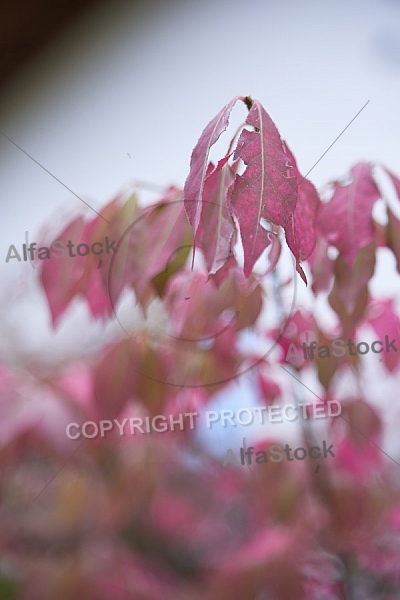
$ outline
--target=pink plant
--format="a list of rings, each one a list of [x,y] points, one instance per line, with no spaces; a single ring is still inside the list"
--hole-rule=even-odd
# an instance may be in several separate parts
[[[118,430],[89,439],[69,440],[65,434],[66,424],[111,419],[152,418],[207,410],[211,397],[245,374],[254,372],[257,392],[265,406],[281,403],[285,394],[293,404],[304,377],[313,374],[321,392],[310,397],[317,404],[338,398],[338,384],[344,374],[351,372],[359,384],[362,380],[361,359],[356,355],[306,361],[302,345],[309,332],[323,345],[338,337],[355,339],[360,328],[368,324],[382,341],[387,336],[399,341],[399,319],[393,298],[373,299],[369,283],[375,271],[377,248],[387,247],[400,265],[400,224],[386,203],[387,224],[379,227],[371,213],[382,194],[374,177],[375,165],[360,162],[351,169],[351,183],[334,182],[331,199],[322,201],[312,182],[300,175],[294,156],[259,101],[237,96],[207,125],[193,151],[184,190],[170,186],[160,200],[145,209],[135,196],[115,198],[94,218],[75,217],[54,240],[78,239],[90,245],[106,238],[116,242],[117,251],[102,256],[70,257],[41,261],[40,276],[55,330],[76,296],[87,303],[92,319],[117,320],[121,298],[133,291],[143,321],[129,328],[121,321],[121,334],[84,360],[65,363],[44,375],[39,368],[14,370],[4,363],[0,370],[0,549],[0,598],[28,600],[72,599],[197,600],[304,600],[400,598],[400,501],[397,471],[399,464],[382,450],[384,427],[382,416],[363,396],[361,383],[356,394],[342,400],[342,416],[329,420],[327,433],[336,455],[316,474],[314,461],[284,462],[253,467],[226,467],[197,443],[195,428],[142,435],[119,435]],[[291,306],[284,291],[294,284],[295,272],[289,281],[278,281],[283,251],[289,252],[315,307],[325,291],[337,324],[330,332],[323,328],[313,311]],[[211,163],[210,150],[227,128],[231,110],[239,99],[250,110],[236,143],[234,137],[225,156]],[[382,366],[388,375],[398,376],[400,354],[382,349]],[[303,447],[312,447],[316,434],[310,419],[301,429]],[[249,330],[259,338],[266,352],[252,350],[242,341]],[[302,357],[298,363],[285,360],[293,343]],[[151,327],[150,307],[158,306],[158,327]],[[282,441],[266,434],[256,448]],[[399,178],[387,171],[400,201]]]

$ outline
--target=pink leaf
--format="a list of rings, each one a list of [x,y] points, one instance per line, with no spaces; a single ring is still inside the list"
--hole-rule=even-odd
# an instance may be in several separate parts
[[[220,136],[226,129],[228,125],[230,113],[237,100],[242,98],[238,96],[232,99],[210,122],[204,130],[199,139],[191,155],[190,172],[184,187],[184,199],[187,216],[195,234],[196,234],[200,221],[205,180],[207,175],[208,159],[211,146],[216,143]]]
[[[145,217],[143,223],[145,235],[142,241],[141,253],[135,252],[136,256],[132,258],[135,267],[132,279],[132,283],[139,302],[153,278],[159,274],[163,275],[165,280],[172,276],[175,262],[180,258],[183,263],[186,259],[186,255],[190,252],[192,238],[191,231],[186,218],[183,203],[176,201],[172,201],[172,197],[177,198],[176,189],[169,202],[168,198],[157,203],[153,210],[145,211]],[[132,230],[131,243],[137,245],[135,238],[136,231]]]
[[[320,236],[312,253],[308,259],[308,261],[311,266],[312,280],[313,278],[312,290],[316,296],[321,292],[326,291],[329,289],[333,275],[334,260],[328,256],[328,251],[329,245],[323,236]]]
[[[308,332],[313,332],[317,329],[313,314],[303,309],[297,311],[288,318],[283,329],[279,328],[266,332],[268,336],[277,341],[283,352],[283,361],[289,362],[295,364],[296,368],[301,368],[306,364],[303,353],[302,340],[308,341]],[[295,345],[295,356],[299,359],[298,364],[293,363],[295,359],[285,360],[289,352],[292,357],[290,350]]]
[[[93,392],[98,415],[100,419],[113,417],[121,412],[127,400],[137,389],[137,382],[139,378],[137,367],[137,361],[134,344],[131,339],[124,339],[110,347],[99,363],[94,369],[93,376]]]
[[[400,273],[400,222],[393,213],[387,205],[387,214],[388,220],[385,228],[384,229],[384,243],[393,253],[396,259],[397,267],[397,272]]]
[[[399,349],[400,347],[400,320],[396,313],[392,299],[386,300],[377,300],[371,303],[369,309],[369,323],[374,329],[383,346],[383,350],[382,355],[385,366],[388,371],[393,372],[398,366],[400,359]],[[392,344],[387,352],[386,346],[390,346]],[[391,343],[394,338],[394,343]]]
[[[117,253],[101,254],[101,265],[99,270],[101,274],[103,287],[107,292],[111,301],[111,305],[115,306],[124,288],[131,284],[132,272],[131,258],[134,253],[130,247],[130,240],[132,236],[127,232],[131,226],[135,228],[135,235],[141,240],[141,222],[138,218],[141,212],[137,204],[136,194],[132,194],[121,207],[119,196],[106,206],[102,213],[110,223],[106,225],[103,220],[98,217],[93,221],[89,234],[92,240],[102,241],[107,234],[110,241],[114,241]],[[96,269],[99,263],[91,265]],[[135,225],[138,220],[140,225]]]
[[[315,246],[316,240],[316,225],[317,215],[320,204],[320,200],[319,195],[313,184],[307,179],[302,177],[299,171],[294,156],[286,145],[286,151],[289,157],[293,169],[292,173],[296,178],[298,185],[298,197],[295,209],[284,229],[287,242],[296,259],[296,268],[307,285],[306,277],[300,265],[300,262],[306,260],[311,254]]]
[[[263,375],[259,371],[258,376],[258,383],[260,390],[262,398],[267,406],[271,406],[276,398],[281,396],[281,389],[277,383],[274,380],[267,376]]]
[[[207,282],[207,274],[198,272],[180,272],[168,283],[165,304],[166,308],[169,312],[169,321],[173,328],[174,334],[189,339],[196,339],[209,336],[214,333],[213,328],[217,326],[218,314],[218,310],[212,310],[210,303],[210,297],[212,298],[215,291],[214,283],[211,279]]]
[[[290,173],[290,161],[283,142],[272,120],[258,101],[254,101],[245,124],[255,127],[255,131],[242,130],[234,155],[234,160],[241,158],[247,166],[243,175],[236,175],[232,197],[232,209],[238,220],[244,249],[244,273],[248,277],[256,261],[270,242],[268,232],[261,227],[260,221],[262,217],[273,224],[283,226],[287,223],[296,206],[297,196],[297,181]]]
[[[360,484],[363,480],[371,478],[371,472],[382,466],[382,454],[379,448],[382,442],[382,422],[378,412],[361,397],[347,402],[342,402],[342,413],[350,427],[345,435],[341,434],[338,443],[334,443],[335,455],[335,460],[338,468],[348,472],[355,483]],[[331,424],[333,431],[340,429],[343,425],[340,419],[334,419]],[[358,424],[352,428],[351,424]]]
[[[400,274],[400,222],[387,205],[388,222],[385,229],[385,240],[386,244],[392,251],[396,258],[397,264],[397,270]],[[400,180],[392,173],[384,167],[392,182],[399,200],[400,200]]]
[[[85,266],[86,258],[83,256],[78,256],[72,257],[67,254],[60,258],[53,258],[43,261],[43,267],[40,274],[41,282],[45,292],[51,313],[53,327],[55,327],[60,317],[64,312],[75,295],[82,291],[82,285],[85,272]],[[62,241],[65,247],[70,239],[76,244],[80,241],[85,225],[83,217],[80,216],[67,226],[61,234],[57,236],[57,240]]]
[[[85,294],[86,301],[89,306],[90,312],[95,319],[102,317],[109,317],[112,315],[113,309],[111,305],[109,296],[102,282],[102,275],[100,269],[96,268],[97,269],[91,269],[90,277],[86,287]]]
[[[380,193],[372,176],[371,167],[368,163],[359,163],[351,169],[353,181],[348,185],[341,185],[336,182],[333,196],[329,202],[321,206],[318,221],[322,233],[329,243],[338,248],[349,266],[353,266],[358,250],[370,244],[374,238],[374,227],[371,213],[374,204],[380,197]]]
[[[256,276],[250,288],[252,290],[257,286],[269,275],[274,271],[280,258],[282,249],[282,245],[278,236],[274,231],[269,231],[268,236],[269,240],[271,243],[270,249],[268,255],[268,259],[269,263],[267,269]]]
[[[330,305],[337,314],[341,322],[343,329],[343,335],[346,333],[350,334],[359,321],[364,318],[364,313],[368,304],[369,296],[368,283],[374,273],[376,259],[375,250],[376,252],[375,241],[367,246],[360,248],[357,253],[356,258],[352,267],[347,263],[342,254],[339,254],[334,263],[334,283],[328,298]]]
[[[214,274],[211,277],[218,289],[221,285],[229,275],[231,270],[237,268],[237,262],[232,252],[228,259],[222,267]],[[236,237],[236,230],[235,230],[232,243],[231,245],[234,246],[235,241]]]
[[[217,163],[219,164],[214,170],[211,162],[207,171],[208,174],[205,181],[203,199],[203,203],[199,228],[199,237],[206,261],[209,273],[214,274],[227,262],[230,256],[235,228],[233,220],[227,205],[228,191],[232,191],[233,175],[227,163],[229,155]]]

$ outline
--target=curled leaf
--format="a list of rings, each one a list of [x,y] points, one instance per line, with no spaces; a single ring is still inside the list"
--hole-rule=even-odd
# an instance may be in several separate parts
[[[228,260],[231,253],[233,235],[234,237],[235,227],[228,205],[228,198],[229,194],[232,190],[232,185],[234,177],[227,163],[229,155],[219,162],[215,169],[212,163],[209,165],[207,177],[205,181],[203,202],[199,232],[199,239],[205,258],[208,270],[210,274],[215,274]]]
[[[190,167],[190,171],[184,186],[184,195],[185,209],[190,223],[193,229],[195,236],[199,226],[201,214],[204,188],[207,175],[208,163],[208,159],[211,146],[215,144],[228,125],[230,113],[234,105],[242,97],[237,96],[230,101],[210,122],[204,130],[199,139],[191,155]]]
[[[244,250],[244,273],[248,278],[255,263],[263,251],[270,243],[268,232],[261,227],[260,220],[263,218],[276,225],[284,226],[289,220],[295,209],[297,200],[297,179],[289,173],[292,167],[288,153],[276,127],[271,119],[259,102],[255,100],[245,123],[254,127],[254,131],[242,130],[234,155],[234,160],[241,158],[247,167],[242,175],[236,175],[232,196],[231,206],[239,224]]]
[[[286,151],[290,159],[293,170],[292,173],[296,178],[298,185],[298,197],[295,209],[288,222],[284,227],[287,242],[296,260],[296,269],[299,273],[306,284],[307,282],[304,272],[299,262],[306,260],[310,256],[314,249],[316,241],[316,225],[317,215],[320,204],[320,200],[319,195],[313,184],[307,179],[302,177],[299,171],[293,155],[287,146]]]

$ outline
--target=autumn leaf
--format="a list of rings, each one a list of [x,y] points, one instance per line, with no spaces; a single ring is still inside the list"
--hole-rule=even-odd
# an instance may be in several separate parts
[[[133,397],[138,384],[139,375],[138,374],[137,363],[134,358],[134,351],[135,343],[129,338],[121,341],[109,348],[107,352],[94,370],[94,383],[93,387],[95,402],[99,419],[113,418],[119,414],[123,409],[125,404],[129,397]]]
[[[232,328],[236,331],[254,325],[260,313],[262,306],[263,293],[260,286],[256,286],[254,290],[250,289],[240,269],[232,269],[218,288],[214,278],[207,278],[206,274],[198,272],[181,273],[172,280],[168,287],[165,304],[170,316],[170,321],[174,334],[184,339],[195,341],[219,335],[221,331],[227,328]]]
[[[232,190],[234,176],[227,162],[229,155],[217,163],[215,169],[211,162],[208,168],[204,187],[203,202],[198,239],[204,254],[209,274],[215,274],[228,260],[232,251],[232,240],[234,239],[235,227],[228,205],[228,198]]]
[[[380,193],[372,176],[371,167],[368,163],[362,162],[355,165],[351,170],[352,182],[347,185],[342,185],[336,182],[334,184],[334,193],[330,201],[321,205],[318,221],[319,228],[328,242],[339,250],[347,264],[352,268],[359,250],[369,245],[374,240],[374,226],[372,216],[373,203],[380,198]]]
[[[400,222],[390,209],[388,206],[386,207],[388,220],[386,225],[384,229],[384,240],[386,245],[393,253],[396,259],[397,271],[400,274]]]
[[[136,335],[118,342],[109,348],[107,352],[94,370],[94,383],[93,388],[96,408],[100,419],[106,418],[111,419],[122,412],[128,399],[139,401],[154,415],[160,413],[169,393],[168,386],[162,382],[167,380],[170,362],[167,354],[160,349],[153,349],[145,335]]]
[[[385,366],[388,371],[392,372],[396,370],[400,361],[399,347],[400,345],[400,320],[396,312],[392,299],[387,299],[383,300],[375,300],[371,302],[368,308],[368,321],[375,331],[384,348],[382,355]],[[385,335],[388,339],[389,346],[393,339],[396,340],[388,352],[385,347]]]
[[[348,427],[348,430],[337,445],[336,459],[339,467],[351,473],[352,478],[358,480],[358,482],[370,474],[373,469],[379,467],[382,463],[382,454],[379,447],[382,443],[382,421],[377,410],[372,407],[362,398],[356,398],[342,403],[343,409],[342,413],[345,420],[350,424],[357,423],[357,427]],[[333,427],[335,429],[340,427],[340,423],[336,421]]]
[[[108,268],[107,277],[113,306],[115,306],[122,291],[126,287],[131,287],[135,290],[136,300],[145,312],[149,303],[156,295],[163,296],[167,282],[178,269],[182,268],[192,245],[192,234],[185,213],[180,191],[174,187],[170,187],[162,198],[155,204],[145,209],[137,207],[134,201],[128,200],[113,222],[114,239],[118,240],[118,252],[114,257]]]
[[[308,259],[308,263],[311,265],[312,281],[312,290],[316,297],[320,292],[327,291],[330,287],[333,276],[333,270],[334,260],[328,256],[329,245],[324,237],[320,236],[317,240],[316,245],[312,253]]]
[[[88,239],[89,246],[95,243],[103,243],[106,237],[114,244],[119,255],[118,259],[120,265],[126,253],[126,242],[118,243],[126,227],[130,222],[137,208],[137,197],[133,193],[121,207],[121,196],[115,198],[101,211],[101,215],[106,217],[107,222],[99,216],[88,223],[85,228],[84,237]],[[103,252],[99,257],[93,254],[88,254],[85,268],[88,273],[87,282],[83,294],[94,318],[109,317],[113,311],[113,305],[110,300],[108,280],[113,253],[108,254]],[[116,299],[122,291],[124,284],[122,280],[117,294],[115,294],[116,269],[114,269],[113,289]]]
[[[231,111],[237,100],[242,99],[240,95],[230,101],[210,122],[204,130],[199,139],[191,155],[190,167],[190,171],[185,184],[183,193],[186,212],[195,236],[199,225],[201,216],[204,188],[207,175],[209,153],[212,145],[216,143],[220,136],[227,128]]]
[[[338,357],[331,352],[328,360],[320,357],[318,352],[315,359],[318,378],[326,391],[328,391],[336,374],[339,379],[342,374],[342,367],[349,366],[356,371],[360,361],[359,356],[356,352],[354,356],[346,353],[344,356]],[[323,330],[318,327],[316,332],[317,342],[317,347],[324,346],[332,349],[332,341],[338,337],[331,336],[327,336]]]
[[[292,166],[284,144],[274,123],[258,101],[254,100],[245,124],[253,127],[254,131],[243,130],[240,135],[234,155],[234,160],[241,158],[247,167],[242,175],[236,174],[231,201],[232,210],[238,221],[244,250],[244,273],[248,278],[255,263],[263,251],[270,243],[269,233],[261,225],[262,218],[273,224],[283,226],[288,222],[295,209],[297,200],[297,182],[296,177],[292,176],[290,170]]]
[[[110,224],[105,227],[104,223],[98,222],[99,228],[93,235],[97,238],[101,235],[107,234],[110,240],[115,241],[117,252],[102,256],[100,271],[101,271],[103,285],[110,297],[110,303],[114,308],[124,288],[130,284],[134,273],[134,261],[136,257],[135,249],[131,247],[131,238],[129,229],[140,217],[141,211],[138,205],[136,194],[132,193],[121,207],[119,202],[109,219]],[[135,237],[141,239],[139,235],[140,226],[135,227]]]
[[[221,285],[229,275],[231,270],[235,269],[238,267],[236,259],[232,251],[228,259],[221,268],[214,274],[209,277],[215,282],[218,289]],[[236,239],[236,230],[235,230],[231,246],[233,247]]]
[[[90,251],[87,256],[77,254],[72,256],[66,254],[59,258],[44,261],[40,276],[48,301],[52,317],[53,327],[57,325],[59,319],[65,311],[73,298],[80,295],[88,303],[91,314],[94,318],[110,316],[113,311],[108,292],[108,277],[113,253],[108,254],[103,250],[99,256]],[[57,235],[55,239],[63,242],[65,247],[70,239],[76,247],[80,242],[90,247],[97,243],[103,246],[106,237],[115,248],[124,230],[131,221],[136,208],[136,198],[133,194],[121,208],[120,203],[120,196],[116,197],[103,208],[100,215],[89,221],[85,221],[83,217],[78,217],[67,226],[61,234]],[[123,271],[120,275],[116,266],[113,272],[113,279],[114,303],[117,300],[123,288],[130,280],[131,273]],[[118,249],[119,257],[119,265],[125,264],[125,245],[121,244]]]
[[[132,256],[135,266],[132,278],[132,284],[139,302],[143,298],[145,290],[150,287],[154,295],[157,291],[162,297],[165,290],[167,282],[174,274],[177,268],[182,267],[191,247],[192,241],[192,234],[186,218],[183,202],[177,199],[179,191],[171,187],[169,195],[148,210],[142,224],[144,229],[140,255],[136,250],[135,256],[137,260]],[[174,258],[181,259],[176,263],[172,263]],[[132,237],[136,232],[132,230]]]
[[[275,328],[271,330],[266,330],[265,335],[271,339],[276,340],[282,350],[283,358],[282,362],[288,362],[300,370],[306,365],[306,359],[304,358],[301,340],[306,336],[305,339],[308,343],[308,332],[314,332],[316,328],[316,323],[312,313],[304,309],[298,309],[287,318],[283,327]]]
[[[292,167],[292,175],[296,178],[298,186],[298,194],[296,206],[293,213],[290,217],[288,222],[284,227],[286,239],[288,245],[296,259],[296,269],[299,273],[307,285],[306,277],[300,263],[308,258],[313,251],[316,243],[316,223],[319,206],[321,205],[319,195],[313,184],[307,179],[302,177],[299,171],[294,157],[290,150],[286,144],[286,153],[288,154]]]
[[[368,283],[374,273],[376,259],[375,254],[375,241],[360,249],[356,257],[353,268],[349,266],[344,257],[340,253],[335,261],[334,266],[334,284],[329,296],[329,303],[340,319],[343,329],[344,334],[351,335],[355,327],[362,319],[368,304],[369,298]]]
[[[51,314],[53,327],[56,326],[61,316],[65,311],[74,297],[85,289],[85,279],[87,282],[87,275],[85,275],[85,270],[86,260],[84,256],[80,256],[72,257],[67,254],[62,257],[57,259],[52,259],[43,261],[43,266],[40,273],[40,279],[46,295]],[[56,239],[62,241],[65,247],[70,239],[76,242],[80,242],[85,226],[84,218],[81,216],[75,219],[58,235]]]

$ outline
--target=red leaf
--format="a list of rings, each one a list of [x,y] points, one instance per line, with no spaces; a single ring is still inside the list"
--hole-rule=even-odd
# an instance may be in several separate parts
[[[371,167],[368,163],[359,163],[351,169],[353,180],[349,185],[344,186],[335,182],[334,194],[329,202],[321,205],[318,222],[322,233],[329,243],[338,248],[349,266],[353,266],[358,250],[369,245],[374,240],[374,227],[372,217],[372,209],[374,204],[380,197],[380,193],[372,176]]]
[[[245,124],[255,127],[255,131],[242,130],[234,155],[234,160],[241,158],[247,166],[243,175],[236,175],[232,196],[232,209],[238,220],[244,249],[244,273],[248,278],[256,261],[270,242],[268,232],[261,227],[260,221],[262,217],[273,224],[283,226],[287,223],[296,206],[297,196],[297,183],[296,178],[290,175],[290,161],[283,142],[274,123],[258,101],[254,101]]]
[[[230,256],[232,247],[232,241],[235,230],[235,226],[231,215],[227,205],[227,201],[229,190],[232,191],[232,185],[234,177],[227,163],[229,155],[217,163],[217,167],[213,170],[213,164],[209,163],[208,174],[205,181],[201,216],[201,220],[199,228],[199,237],[201,245],[205,258],[209,273],[214,274],[227,262]]]
[[[231,270],[237,268],[237,261],[232,253],[221,269],[218,270],[215,274],[210,277],[215,282],[215,286],[216,285],[218,289],[221,285],[229,275]],[[232,245],[233,246],[235,241],[236,235],[236,231],[235,229]]]
[[[187,216],[195,234],[196,234],[200,221],[205,180],[207,176],[208,158],[211,146],[216,143],[220,136],[226,129],[228,125],[230,113],[237,100],[242,98],[238,96],[232,99],[210,122],[204,130],[199,139],[191,155],[190,172],[184,187],[184,199]]]
[[[316,223],[318,210],[321,203],[318,193],[313,184],[307,179],[302,177],[299,171],[294,156],[286,145],[286,151],[293,167],[293,174],[296,178],[298,185],[298,195],[296,207],[288,222],[284,227],[286,239],[289,246],[296,259],[296,269],[299,273],[307,285],[307,281],[304,272],[300,265],[300,262],[306,260],[311,254],[315,246],[316,240]]]

